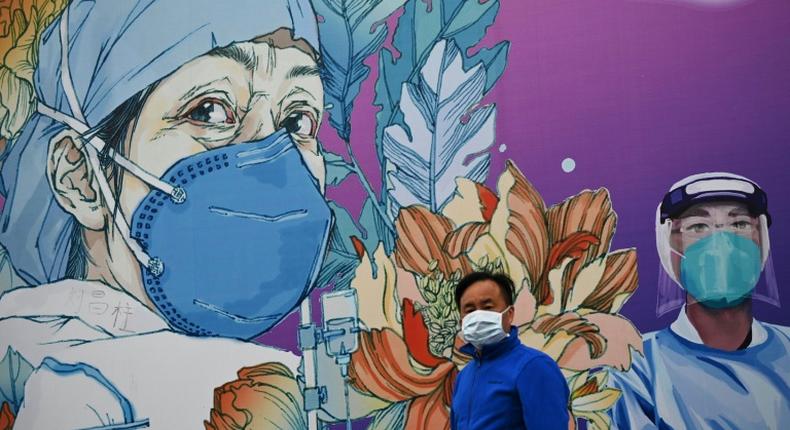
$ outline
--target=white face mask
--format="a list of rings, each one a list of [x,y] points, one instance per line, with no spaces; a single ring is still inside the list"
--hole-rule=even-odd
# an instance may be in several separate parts
[[[479,349],[484,346],[494,344],[506,338],[508,335],[504,330],[502,326],[502,317],[504,313],[508,311],[510,307],[501,312],[478,310],[470,313],[462,320],[462,331],[464,339]]]

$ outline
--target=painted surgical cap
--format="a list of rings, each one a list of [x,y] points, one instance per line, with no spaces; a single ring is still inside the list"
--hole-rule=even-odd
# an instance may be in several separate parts
[[[231,1],[179,0],[124,0],[100,1],[74,0],[68,7],[66,47],[62,46],[59,32],[61,18],[55,20],[42,35],[39,50],[39,61],[34,77],[36,94],[40,103],[73,117],[60,77],[64,70],[62,53],[67,52],[67,71],[71,76],[75,95],[88,126],[93,127],[129,98],[172,72],[185,63],[215,48],[253,39],[283,28],[293,29],[294,39],[303,39],[318,51],[317,22],[309,0],[237,0]],[[53,196],[46,177],[47,152],[50,139],[65,128],[63,124],[36,112],[28,121],[18,137],[11,142],[11,149],[2,167],[2,191],[6,200],[0,220],[0,242],[7,250],[14,268],[25,281],[34,285],[53,281],[64,277],[69,251],[71,233],[75,222],[71,216],[60,208]]]

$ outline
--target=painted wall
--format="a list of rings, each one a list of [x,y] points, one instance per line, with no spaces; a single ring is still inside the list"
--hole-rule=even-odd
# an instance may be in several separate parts
[[[69,26],[60,29],[62,2],[5,0],[0,5],[0,133],[3,155],[0,309],[2,361],[0,428],[91,427],[124,423],[145,427],[257,428],[264,417],[285,428],[306,428],[315,422],[316,385],[328,388],[317,417],[325,423],[342,423],[346,415],[342,373],[347,372],[354,428],[448,428],[452,382],[469,357],[462,354],[451,287],[461,274],[481,268],[506,271],[517,283],[516,316],[521,341],[557,359],[572,390],[569,408],[580,425],[609,429],[625,372],[652,365],[641,335],[669,327],[679,311],[657,314],[661,266],[655,243],[655,208],[673,183],[693,173],[729,171],[756,181],[769,197],[771,252],[779,302],[786,301],[788,203],[781,193],[788,182],[786,141],[790,136],[790,4],[784,1],[692,0],[508,1],[414,0],[372,1],[294,0],[273,2],[268,11],[253,2],[222,8],[128,2],[114,10],[73,1]],[[124,173],[115,212],[96,176],[112,172],[91,164],[91,149],[75,144],[84,132],[35,112],[37,102],[78,118],[62,82],[61,30],[72,40],[68,62],[79,106],[90,129],[139,91],[149,88],[126,121],[136,120],[121,152],[156,177],[187,190],[186,207],[161,196],[162,214],[151,213],[154,238],[124,240],[114,214],[142,233],[133,220],[152,187]],[[205,154],[244,157],[248,150],[269,155],[235,167],[240,175],[213,172],[184,184],[164,174],[175,164],[188,175]],[[790,316],[779,306],[754,300],[754,316],[784,337],[766,367],[790,376],[786,342]],[[751,378],[750,399],[788,404],[788,388],[762,386],[753,361],[739,377]],[[356,313],[344,325],[361,329],[310,347],[317,331]],[[163,279],[138,263],[141,254],[167,255]],[[70,265],[76,225],[88,257],[76,273]],[[755,418],[759,424],[780,421],[789,412],[778,406]],[[659,409],[667,425],[683,426],[686,415]],[[693,368],[690,375],[702,384],[711,374]],[[182,245],[194,237],[216,246]],[[174,264],[175,255],[192,252],[196,256]],[[227,75],[228,87],[210,88]],[[629,428],[619,411],[614,424]],[[222,47],[252,41],[232,52]],[[277,198],[250,199],[257,191]],[[341,340],[355,352],[340,351]],[[659,375],[656,386],[671,380]]]

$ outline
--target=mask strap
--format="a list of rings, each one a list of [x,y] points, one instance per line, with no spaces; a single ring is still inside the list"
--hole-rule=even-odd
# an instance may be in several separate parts
[[[68,29],[69,9],[67,5],[62,14],[59,29],[61,40],[61,83],[67,100],[74,117],[69,116],[53,109],[41,103],[37,103],[37,111],[43,115],[64,124],[81,135],[88,144],[85,148],[88,155],[88,161],[96,173],[96,178],[102,195],[109,207],[116,207],[116,202],[108,183],[102,172],[98,154],[105,146],[104,142],[97,137],[86,138],[89,128],[79,104],[71,78],[68,57]],[[121,217],[113,216],[113,222],[120,233],[122,238],[137,260],[146,267],[155,276],[159,276],[163,271],[163,263],[157,258],[151,258],[131,236],[129,226],[121,213]],[[110,157],[119,165],[148,184],[169,194],[178,203],[183,202],[185,198],[183,191],[177,193],[176,188],[160,180],[125,158],[111,150]]]
[[[175,203],[183,203],[186,198],[186,192],[181,187],[173,186],[165,182],[138,166],[134,163],[111,149],[108,155],[118,165],[151,187],[159,190],[169,195]],[[84,123],[61,112],[55,110],[39,102],[36,108],[38,112],[54,120],[64,124],[81,135],[90,145],[88,150],[102,151],[106,145],[100,138],[94,136],[89,138],[84,135],[89,132],[89,127]]]
[[[687,257],[683,254],[677,251],[673,248],[670,245],[669,250],[670,252],[675,254],[684,259]]]

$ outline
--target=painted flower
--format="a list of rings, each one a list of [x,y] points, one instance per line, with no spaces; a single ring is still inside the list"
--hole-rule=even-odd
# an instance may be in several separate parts
[[[612,407],[619,398],[620,394],[619,390],[606,387],[608,372],[601,371],[593,372],[584,371],[577,373],[568,380],[571,393],[570,397],[571,409],[576,417],[584,418],[588,423],[588,428],[595,429],[607,429],[611,427],[611,419],[606,411]]]
[[[35,109],[35,96],[33,88],[33,73],[38,60],[37,46],[41,33],[59,14],[68,2],[64,0],[11,0],[0,3],[0,88],[4,88],[0,95],[0,139],[4,141],[15,137]],[[4,149],[5,142],[0,142],[0,149]]]
[[[636,254],[633,249],[608,252],[617,222],[607,190],[585,191],[550,208],[516,167],[510,163],[498,180],[497,193],[478,183],[458,178],[456,194],[439,214],[420,206],[403,207],[396,222],[398,237],[393,255],[388,256],[378,249],[374,260],[380,275],[373,277],[372,262],[364,256],[352,284],[360,294],[360,317],[370,330],[362,333],[361,347],[353,356],[352,369],[356,391],[389,404],[408,402],[405,420],[406,428],[449,428],[450,391],[456,375],[470,358],[457,351],[463,343],[458,335],[458,313],[454,301],[454,285],[465,273],[481,269],[507,272],[516,283],[515,320],[522,342],[547,353],[558,362],[572,389],[570,408],[574,417],[585,418],[594,428],[609,428],[606,412],[618,398],[619,391],[606,387],[607,368],[629,369],[632,350],[641,351],[641,336],[632,324],[617,312],[637,287]]]
[[[241,369],[238,373],[238,379],[215,389],[214,396],[214,405],[210,413],[210,419],[204,422],[206,430],[238,430],[254,428],[271,428],[294,429],[307,427],[303,406],[303,399],[295,378],[289,369],[280,363],[265,363],[260,365]]]

